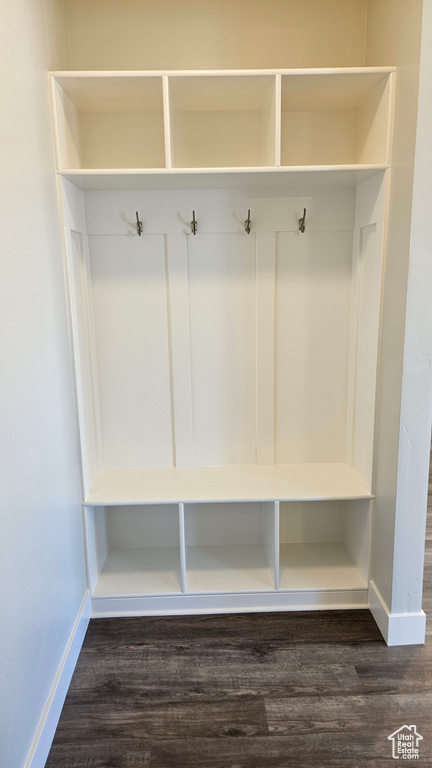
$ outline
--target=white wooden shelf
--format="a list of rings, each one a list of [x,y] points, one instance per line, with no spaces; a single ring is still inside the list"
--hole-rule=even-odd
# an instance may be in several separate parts
[[[274,589],[274,585],[263,547],[259,545],[246,545],[242,546],[230,545],[223,546],[191,546],[187,548],[187,591],[195,593],[252,592]]]
[[[226,545],[222,546],[191,546],[187,548],[187,593],[198,593],[252,592],[276,589],[262,545]],[[96,598],[145,595],[181,594],[181,584],[178,547],[148,547],[111,550],[108,554],[92,596]],[[367,584],[341,541],[310,543],[280,544],[280,590],[294,591],[301,590],[367,590]]]
[[[193,594],[205,593],[252,592],[274,590],[275,586],[262,546],[256,545],[226,546],[193,546],[187,548],[187,592]],[[93,594],[95,598],[181,594],[181,585],[178,548],[173,547],[159,548],[145,548],[110,550],[100,574]],[[341,541],[312,543],[280,544],[280,591],[350,590],[367,590],[367,584]]]
[[[259,465],[182,468],[151,468],[107,469],[95,478],[84,504],[90,506],[127,505],[174,503],[180,501],[187,502],[283,500],[291,501],[306,500],[371,499],[372,495],[356,471],[344,464],[311,464]]]
[[[181,593],[179,550],[178,547],[147,547],[142,548],[112,549],[108,554],[94,590],[94,597],[121,596],[130,596],[140,594],[152,595]]]
[[[89,78],[105,79],[118,78],[159,78],[165,75],[171,78],[193,77],[248,76],[282,75],[303,76],[308,78],[312,75],[346,75],[365,76],[385,74],[396,72],[396,66],[366,66],[364,67],[321,67],[291,68],[246,69],[192,70],[78,70],[52,70],[48,74],[58,80],[69,81],[77,78],[82,82]]]
[[[348,170],[351,165],[365,171],[372,166],[386,167],[390,158],[392,106],[392,67],[291,70],[124,72],[53,72],[50,79],[58,171],[86,189],[123,188],[125,175],[140,176],[140,188],[170,187],[182,180],[188,186],[188,172],[222,172],[221,182],[229,170],[249,172],[327,166]]]
[[[57,174],[82,189],[89,191],[153,190],[174,189],[218,189],[241,188],[246,189],[269,188],[281,188],[298,193],[305,189],[329,187],[333,188],[354,187],[391,167],[386,163],[375,164],[315,165],[275,167],[229,168],[157,169],[140,168],[106,169],[63,169]]]
[[[348,590],[367,589],[367,584],[342,542],[319,542],[317,543],[303,543],[281,544],[280,551],[280,590],[330,590],[343,588]]]

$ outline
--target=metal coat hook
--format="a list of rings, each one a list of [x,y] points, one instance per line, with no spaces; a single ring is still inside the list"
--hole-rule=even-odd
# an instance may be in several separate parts
[[[195,216],[195,211],[193,211],[193,217],[191,223],[191,230],[194,236],[197,232],[197,222]]]
[[[137,229],[138,235],[139,236],[143,235],[142,234],[143,228],[142,221],[140,221],[138,212],[136,212]]]
[[[245,232],[248,234],[250,234],[251,230],[251,225],[250,210],[248,210],[248,216],[246,220],[245,221]]]
[[[306,224],[305,226],[306,214],[306,208],[304,208],[303,217],[299,218],[299,230],[302,234],[303,233],[305,232]]]

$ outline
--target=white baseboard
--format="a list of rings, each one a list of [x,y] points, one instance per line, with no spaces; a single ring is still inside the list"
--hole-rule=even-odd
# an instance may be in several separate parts
[[[82,645],[89,622],[91,613],[91,601],[88,589],[87,590],[79,610],[70,636],[56,674],[52,687],[28,755],[24,768],[44,768],[69,686]]]
[[[370,580],[369,587],[369,606],[373,616],[388,646],[423,644],[425,640],[426,616],[424,611],[412,613],[391,613],[381,595],[374,582]]]

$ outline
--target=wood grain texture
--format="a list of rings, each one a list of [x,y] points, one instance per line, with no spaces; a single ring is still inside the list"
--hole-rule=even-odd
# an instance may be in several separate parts
[[[424,740],[420,744],[420,765],[432,766],[432,645],[430,628],[426,645],[387,648],[368,610],[211,616],[102,619],[91,621],[65,703],[46,768],[289,768],[379,768],[394,765],[388,735],[402,725],[415,723]],[[424,609],[432,612],[432,498],[430,486],[424,584]]]

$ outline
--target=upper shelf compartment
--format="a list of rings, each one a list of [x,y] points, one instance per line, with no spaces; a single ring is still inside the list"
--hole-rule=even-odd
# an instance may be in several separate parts
[[[258,184],[282,181],[289,172],[378,172],[390,163],[394,68],[368,68],[317,70],[272,70],[181,72],[52,72],[51,84],[58,171],[88,188],[128,188],[128,178],[134,187],[152,188],[203,185],[243,185],[246,181],[239,174],[256,174]],[[232,175],[232,179],[221,178],[221,174]]]
[[[203,76],[183,76],[169,78],[170,101],[172,168],[271,167],[276,166],[276,108],[274,76]]]
[[[163,98],[162,77],[106,76],[85,76],[77,74],[71,77],[65,75],[54,78],[52,85],[53,107],[57,134],[58,168],[65,169],[165,168]]]
[[[380,70],[375,71],[339,72],[320,74],[283,75],[281,90],[281,166],[347,165],[354,164],[386,164],[390,162],[391,124],[391,73]]]

